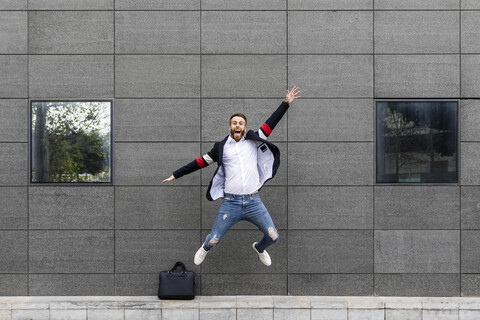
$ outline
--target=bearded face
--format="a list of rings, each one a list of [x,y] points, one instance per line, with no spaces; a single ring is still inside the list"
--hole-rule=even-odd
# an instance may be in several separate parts
[[[231,137],[237,142],[242,138],[246,131],[246,122],[244,118],[237,116],[236,116],[231,119],[229,128]]]

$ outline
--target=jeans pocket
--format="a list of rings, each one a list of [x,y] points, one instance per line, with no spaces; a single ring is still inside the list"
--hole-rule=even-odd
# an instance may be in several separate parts
[[[230,202],[233,201],[233,198],[225,197],[224,196],[223,200],[226,201]]]

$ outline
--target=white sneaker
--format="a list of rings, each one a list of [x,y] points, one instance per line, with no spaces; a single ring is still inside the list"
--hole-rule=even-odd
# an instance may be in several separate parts
[[[202,243],[202,245],[201,248],[197,251],[194,258],[194,262],[196,265],[200,265],[204,260],[206,255],[207,255],[208,251],[205,250]]]
[[[252,245],[253,248],[258,255],[260,260],[264,265],[269,266],[271,265],[271,259],[269,255],[265,249],[262,253],[258,252],[258,251],[255,246],[257,243],[258,242],[254,242]]]

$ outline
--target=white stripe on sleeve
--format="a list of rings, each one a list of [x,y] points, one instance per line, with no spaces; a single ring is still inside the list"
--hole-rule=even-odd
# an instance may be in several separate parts
[[[260,138],[265,139],[263,140],[267,140],[268,137],[267,137],[261,129],[258,130],[258,131]]]
[[[208,164],[209,165],[214,162],[212,158],[207,154],[206,153],[203,157],[204,159]]]

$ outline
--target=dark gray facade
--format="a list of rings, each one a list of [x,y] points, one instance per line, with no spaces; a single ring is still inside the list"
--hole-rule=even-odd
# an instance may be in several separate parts
[[[271,0],[256,1],[216,0],[0,0],[0,295],[156,295],[158,271],[169,268],[179,259],[198,274],[199,295],[384,295],[465,296],[480,295],[480,63],[480,2],[476,0]],[[282,151],[280,171],[260,192],[279,230],[280,241],[269,249],[273,262],[271,267],[262,266],[250,245],[263,235],[251,225],[242,222],[232,229],[199,268],[193,264],[193,257],[213,223],[220,202],[208,202],[204,196],[216,164],[168,184],[160,183],[179,167],[211,149],[212,143],[226,137],[229,116],[236,111],[247,114],[249,130],[260,126],[294,85],[300,87],[302,98],[295,101],[270,138]],[[29,101],[36,99],[108,99],[114,101],[114,182],[109,185],[54,186],[29,184]],[[374,100],[383,99],[459,99],[459,183],[444,185],[375,185]]]

